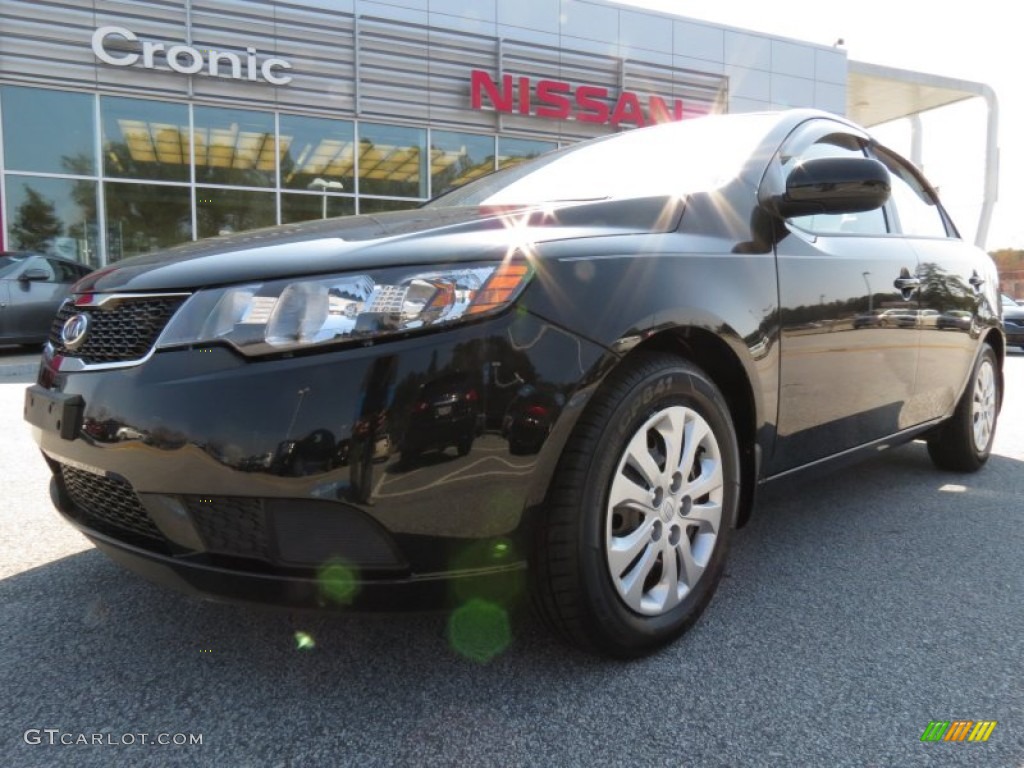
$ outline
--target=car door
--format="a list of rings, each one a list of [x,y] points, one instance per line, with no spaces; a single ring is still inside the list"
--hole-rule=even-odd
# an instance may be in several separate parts
[[[11,337],[25,340],[34,339],[41,340],[46,337],[53,317],[68,286],[59,283],[57,274],[49,260],[40,255],[27,260],[9,283],[10,299],[8,310],[8,325]],[[46,273],[46,278],[42,280],[31,280],[23,279],[30,273],[40,270]]]
[[[48,257],[47,260],[55,275],[55,280],[59,287],[54,296],[53,314],[55,314],[63,300],[70,294],[72,286],[89,271],[86,267],[68,260]]]
[[[919,309],[913,289],[904,287],[915,279],[917,256],[905,241],[891,232],[887,208],[854,214],[798,216],[779,224],[776,252],[781,310],[780,389],[775,450],[766,467],[771,475],[871,442],[912,425],[907,408],[912,397],[919,351],[919,330],[912,324],[889,322],[898,312]],[[813,120],[795,131],[776,155],[763,183],[783,183],[788,172],[803,160],[819,157],[864,157],[869,139],[850,126],[827,120]]]
[[[987,319],[993,316],[998,298],[998,281],[987,254],[961,239],[930,185],[908,162],[883,147],[874,147],[871,152],[889,169],[892,191],[890,202],[894,228],[901,233],[918,256],[919,302],[918,324],[921,347],[913,403],[922,420],[941,418],[952,410],[973,366],[980,331]]]
[[[11,281],[7,279],[0,279],[0,341],[7,337],[14,336],[9,327],[9,313],[8,309],[10,302],[10,297],[9,284]]]

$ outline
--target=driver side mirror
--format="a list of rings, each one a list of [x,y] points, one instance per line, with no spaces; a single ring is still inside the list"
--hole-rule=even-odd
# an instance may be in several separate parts
[[[818,214],[849,214],[874,210],[884,205],[890,196],[891,184],[889,172],[884,165],[877,160],[865,157],[844,157],[840,158],[816,158],[807,160],[794,167],[786,179],[784,194],[773,199],[775,210],[782,218]]]
[[[38,267],[28,269],[19,276],[19,280],[23,282],[45,282],[50,278],[50,274],[44,269]]]

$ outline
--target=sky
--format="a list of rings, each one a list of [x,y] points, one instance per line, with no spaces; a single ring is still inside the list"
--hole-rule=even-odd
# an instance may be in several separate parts
[[[745,29],[830,46],[842,37],[849,59],[986,83],[995,90],[999,103],[1000,190],[985,248],[1024,247],[1024,124],[1024,90],[1021,86],[1020,35],[1013,2],[980,0],[964,3],[905,0],[859,0],[855,5],[813,0],[615,0],[624,5],[632,5]],[[923,170],[941,197],[965,239],[974,241],[982,199],[987,108],[979,98],[924,115]],[[902,154],[909,155],[909,124],[900,122],[871,129],[876,138]]]

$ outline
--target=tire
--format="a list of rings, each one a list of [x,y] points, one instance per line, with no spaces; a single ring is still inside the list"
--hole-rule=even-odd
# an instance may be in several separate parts
[[[1001,383],[996,355],[991,346],[986,343],[983,347],[971,375],[969,383],[951,418],[927,440],[928,452],[934,464],[940,469],[962,472],[975,472],[984,465],[990,454],[1002,398]]]
[[[457,456],[462,457],[468,455],[472,447],[474,440],[474,436],[471,434],[460,439],[456,446]]]
[[[422,451],[417,445],[406,444],[401,448],[398,463],[400,468],[407,469],[413,467],[417,462]]]
[[[644,655],[679,637],[702,613],[720,580],[737,515],[740,469],[738,446],[728,407],[716,386],[701,369],[671,354],[640,352],[604,383],[577,424],[556,470],[543,519],[539,522],[531,567],[534,604],[543,620],[572,644],[613,657],[632,658]],[[687,464],[701,473],[680,472],[682,458],[688,454]],[[680,437],[691,425],[698,440]],[[642,463],[653,486],[638,469]]]
[[[528,452],[525,446],[525,444],[519,441],[514,441],[510,439],[509,442],[509,454],[515,456],[526,455]]]

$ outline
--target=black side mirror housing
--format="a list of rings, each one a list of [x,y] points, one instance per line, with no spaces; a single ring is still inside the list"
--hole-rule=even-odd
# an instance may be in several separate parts
[[[44,269],[36,267],[28,269],[19,276],[19,280],[26,282],[44,282],[48,280],[50,276],[48,272]]]
[[[889,172],[881,162],[867,157],[845,157],[841,158],[814,158],[801,163],[792,170],[786,179],[784,195],[774,197],[773,203],[777,213],[783,218],[806,215],[858,213],[877,209],[885,204],[891,194],[891,182]]]

